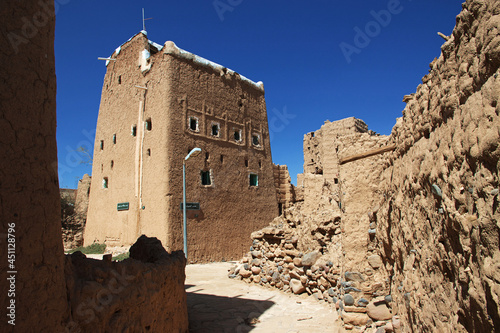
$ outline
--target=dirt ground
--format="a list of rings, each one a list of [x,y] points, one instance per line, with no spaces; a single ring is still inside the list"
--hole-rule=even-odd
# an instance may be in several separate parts
[[[232,263],[214,263],[210,264],[195,264],[186,266],[186,286],[190,332],[271,332],[275,333],[284,332],[345,332],[340,327],[340,320],[333,308],[325,303],[319,303],[314,298],[306,296],[297,296],[228,278],[227,273]]]

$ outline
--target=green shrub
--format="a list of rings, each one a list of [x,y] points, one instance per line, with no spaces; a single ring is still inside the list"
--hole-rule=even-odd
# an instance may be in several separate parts
[[[103,244],[95,243],[85,247],[79,247],[71,250],[67,252],[67,253],[71,254],[77,251],[81,251],[84,254],[104,254],[106,248],[106,244]]]
[[[114,261],[121,261],[126,259],[129,258],[130,253],[128,252],[124,253],[123,253],[116,256],[111,259]]]

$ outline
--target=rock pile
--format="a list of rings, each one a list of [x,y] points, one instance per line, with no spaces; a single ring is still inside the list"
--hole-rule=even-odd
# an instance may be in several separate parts
[[[390,307],[391,296],[386,294],[387,286],[383,283],[370,281],[366,275],[355,271],[342,271],[342,252],[341,241],[342,234],[341,211],[329,210],[307,215],[301,214],[301,203],[297,203],[294,207],[285,210],[283,215],[275,219],[270,226],[251,234],[252,242],[249,251],[238,264],[232,267],[229,272],[229,277],[295,294],[306,294],[322,302],[327,302],[336,307],[342,317],[347,328],[356,326],[379,327],[398,327],[391,321],[392,315]],[[375,264],[379,264],[380,258],[375,258]]]
[[[338,283],[341,274],[339,265],[332,260],[334,256],[328,249],[327,244],[340,242],[340,216],[338,212],[330,211],[310,217],[304,221],[305,216],[300,213],[300,205],[287,209],[281,217],[276,218],[270,226],[252,233],[251,237],[253,242],[248,253],[237,266],[233,267],[230,272],[230,278],[238,278],[250,283],[255,283],[276,288],[298,294],[306,292],[320,300],[324,300],[332,303],[336,302],[339,294]]]

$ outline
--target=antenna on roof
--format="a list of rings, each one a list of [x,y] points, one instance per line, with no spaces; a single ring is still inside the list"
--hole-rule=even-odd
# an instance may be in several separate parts
[[[152,17],[150,18],[145,18],[144,13],[144,8],[142,8],[142,17],[143,27],[143,31],[146,31],[145,25],[145,21],[148,20],[154,19]]]

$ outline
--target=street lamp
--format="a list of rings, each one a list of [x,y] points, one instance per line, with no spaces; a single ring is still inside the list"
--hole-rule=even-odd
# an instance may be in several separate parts
[[[186,210],[186,171],[185,173],[186,167],[186,161],[192,156],[196,156],[200,154],[202,149],[198,148],[193,148],[188,154],[185,158],[183,162],[183,233],[184,251],[186,259],[187,259],[187,231]]]

